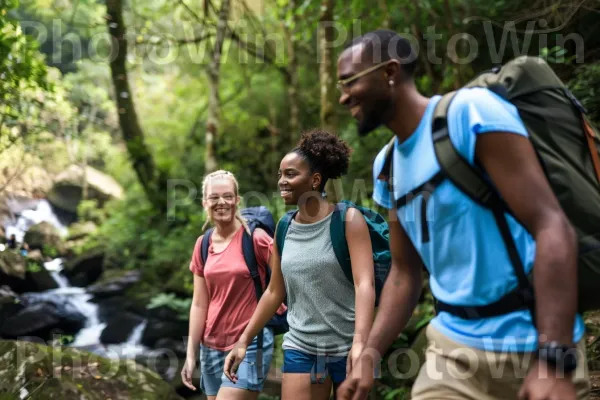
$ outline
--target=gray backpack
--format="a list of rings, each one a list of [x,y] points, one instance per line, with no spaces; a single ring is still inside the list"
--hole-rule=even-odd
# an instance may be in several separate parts
[[[464,87],[485,87],[502,96],[516,107],[526,127],[548,180],[565,213],[576,230],[578,241],[578,270],[579,312],[600,308],[600,136],[588,119],[584,108],[542,58],[523,56],[514,59],[502,66],[480,74]],[[503,212],[513,213],[485,178],[482,170],[469,164],[457,151],[450,140],[447,121],[447,111],[456,91],[443,95],[434,112],[432,130],[435,153],[442,170],[429,181],[411,192],[421,196],[425,204],[429,194],[446,178],[475,201],[491,210],[494,215],[519,283],[517,288],[492,304],[481,306],[451,305],[436,300],[436,309],[469,319],[488,317],[505,314],[520,309],[530,309],[535,317],[535,299],[531,276],[526,275]],[[380,178],[392,181],[392,152],[395,136],[388,146],[386,160]],[[424,237],[428,237],[427,221],[424,214],[422,222]],[[396,203],[397,208],[405,205],[407,198],[401,198]]]

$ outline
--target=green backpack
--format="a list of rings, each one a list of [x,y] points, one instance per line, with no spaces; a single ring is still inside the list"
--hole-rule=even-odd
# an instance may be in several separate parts
[[[345,219],[347,208],[356,208],[364,217],[368,227],[372,246],[374,269],[376,299],[375,303],[378,307],[381,292],[391,266],[391,255],[389,245],[389,229],[386,220],[378,213],[368,208],[357,205],[349,201],[343,200],[337,203],[331,218],[330,227],[330,232],[332,244],[336,257],[347,279],[353,284],[353,280],[350,255],[345,235]],[[275,236],[279,254],[281,257],[287,232],[292,220],[299,210],[292,210],[287,213],[280,220],[277,225]]]
[[[565,213],[576,230],[579,248],[578,263],[579,312],[600,308],[600,138],[588,119],[584,108],[542,58],[523,56],[514,59],[502,66],[480,74],[464,87],[486,87],[509,101],[518,109],[548,180]],[[477,318],[499,315],[527,307],[535,314],[533,286],[523,267],[503,212],[512,213],[478,168],[471,166],[457,151],[450,140],[446,118],[449,106],[456,92],[451,92],[442,97],[434,112],[432,130],[435,153],[441,170],[428,187],[433,188],[446,178],[476,202],[488,208],[493,212],[519,282],[519,287],[493,304],[475,307],[451,305],[437,301],[437,311],[446,311],[464,318]],[[392,153],[394,137],[388,148],[383,171],[389,171],[389,175],[384,173],[382,179],[392,179]]]

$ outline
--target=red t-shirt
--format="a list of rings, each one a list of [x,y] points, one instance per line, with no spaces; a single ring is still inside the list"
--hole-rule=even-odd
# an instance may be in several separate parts
[[[203,265],[200,255],[202,236],[197,239],[189,269],[195,274],[204,278],[207,287],[209,303],[203,338],[203,344],[211,348],[223,351],[227,351],[231,349],[244,331],[257,305],[256,294],[254,284],[242,253],[242,240],[244,230],[242,226],[223,251],[215,253],[210,243],[206,266]],[[254,232],[254,248],[260,277],[265,288],[266,267],[273,249],[273,240],[264,230],[257,228]],[[278,312],[285,310],[283,303]]]

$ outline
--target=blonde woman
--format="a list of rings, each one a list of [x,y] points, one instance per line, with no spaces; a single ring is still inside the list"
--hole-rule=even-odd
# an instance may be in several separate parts
[[[208,221],[215,226],[210,237],[206,263],[202,262],[201,251],[203,235],[197,239],[189,269],[194,273],[194,291],[190,314],[189,338],[186,361],[181,374],[183,383],[192,390],[196,390],[192,383],[192,377],[200,348],[200,387],[209,400],[219,399],[255,400],[261,390],[271,362],[274,341],[272,328],[266,326],[262,332],[262,351],[258,351],[258,334],[251,344],[245,361],[239,371],[240,379],[234,384],[223,375],[225,357],[239,339],[257,306],[255,287],[242,253],[242,239],[248,228],[239,211],[238,183],[232,173],[225,171],[217,171],[206,176],[202,185],[203,205],[208,213]],[[265,287],[269,259],[271,255],[273,240],[262,228],[256,228],[252,235],[255,255],[261,281]],[[262,353],[261,360],[256,359]]]

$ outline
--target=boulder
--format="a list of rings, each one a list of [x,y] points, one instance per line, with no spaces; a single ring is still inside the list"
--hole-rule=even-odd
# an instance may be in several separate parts
[[[46,257],[44,257],[41,251],[37,249],[35,250],[29,251],[26,257],[28,261],[32,261],[37,263],[41,265],[46,261]]]
[[[123,294],[127,289],[139,281],[141,277],[140,271],[117,271],[121,274],[109,274],[115,276],[111,277],[106,277],[110,271],[106,271],[101,280],[88,288],[88,293],[93,294],[97,298],[104,298]]]
[[[60,253],[60,252],[64,251],[64,245],[59,231],[51,224],[44,221],[30,227],[27,231],[24,237],[24,242],[26,242],[31,250],[38,249],[44,251],[44,247],[47,246],[56,250]]]
[[[104,329],[101,334],[100,338],[100,342],[104,344],[118,344],[126,342],[131,334],[135,327],[139,325],[143,320],[142,318],[134,314],[126,312],[122,312],[109,318]]]
[[[59,286],[55,279],[53,278],[51,273],[42,266],[38,266],[38,264],[32,264],[36,266],[35,270],[28,268],[26,275],[26,287],[28,292],[42,292],[44,291],[58,288]]]
[[[84,177],[87,182],[87,199],[97,201],[99,206],[103,206],[106,201],[113,199],[120,199],[123,195],[123,189],[112,177],[101,172],[89,166],[85,168],[78,165],[71,165],[56,177],[53,187],[48,194],[48,198],[51,203],[57,207],[73,213],[77,212],[77,208],[82,199]]]
[[[20,301],[19,297],[7,286],[0,286],[0,321],[4,321],[9,318],[21,311],[24,308]]]
[[[86,318],[80,313],[76,311],[63,308],[56,304],[48,302],[41,302],[30,305],[26,305],[20,312],[5,320],[0,329],[0,336],[8,338],[17,338],[21,336],[34,336],[49,340],[54,333],[74,334],[84,327]]]
[[[17,293],[22,293],[27,291],[26,272],[27,262],[25,258],[15,251],[8,250],[0,252],[0,282],[10,288]]]
[[[151,347],[155,347],[159,340],[162,339],[168,338],[180,341],[189,334],[189,323],[186,321],[169,320],[149,319],[142,335],[141,342],[144,346]]]
[[[4,277],[16,278],[24,281],[26,273],[27,260],[20,254],[15,251],[8,250],[0,252],[0,274],[4,274],[4,276],[0,275],[2,283],[6,282]]]
[[[9,396],[14,393],[15,398],[23,398],[23,394],[32,400],[52,399],[73,400],[87,399],[92,400],[108,399],[117,400],[135,399],[158,400],[177,400],[182,399],[168,383],[164,381],[155,373],[131,360],[112,360],[78,349],[57,346],[51,347],[37,343],[2,340],[0,344],[0,377],[0,393],[7,392]]]
[[[0,281],[17,293],[36,292],[57,288],[57,284],[48,271],[38,262],[25,257],[18,253],[13,251],[0,252]]]
[[[94,233],[98,228],[96,224],[90,221],[86,221],[82,222],[77,222],[69,226],[69,230],[68,241],[74,241],[82,239]]]
[[[87,251],[66,263],[64,267],[63,273],[69,280],[72,286],[85,287],[97,281],[103,273],[104,257],[104,249],[100,248],[95,248]]]

